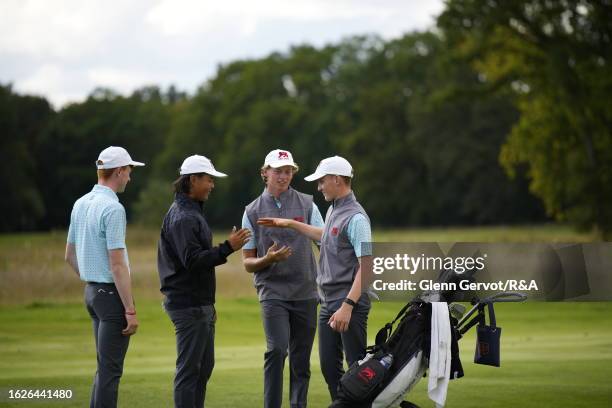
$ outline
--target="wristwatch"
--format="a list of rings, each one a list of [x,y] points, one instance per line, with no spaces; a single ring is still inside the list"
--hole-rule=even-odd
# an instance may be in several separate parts
[[[357,305],[358,304],[351,299],[347,297],[347,298],[344,299],[343,302],[348,304],[352,306],[354,309]]]

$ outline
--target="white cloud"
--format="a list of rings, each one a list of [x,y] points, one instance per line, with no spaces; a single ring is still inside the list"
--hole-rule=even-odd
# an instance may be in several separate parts
[[[0,0],[0,83],[13,82],[15,90],[45,95],[58,107],[68,101],[83,100],[95,87],[104,86],[126,94],[143,85],[155,84],[165,87],[172,83],[190,92],[212,75],[218,65],[242,58],[258,58],[275,51],[285,52],[291,45],[306,43],[318,46],[355,34],[376,33],[388,39],[412,30],[425,28],[433,23],[432,16],[440,12],[443,6],[442,0],[291,0],[129,0]]]
[[[123,69],[111,67],[98,67],[88,70],[87,77],[90,81],[98,86],[107,87],[122,93],[130,93],[134,90],[145,85],[154,84],[159,84],[165,80],[161,75],[146,69]]]
[[[124,6],[116,7],[103,1],[69,0],[1,0],[0,5],[0,50],[4,51],[62,58],[78,57],[95,51],[122,22],[122,17],[131,11]],[[133,9],[137,2],[125,2],[125,4],[131,4]]]
[[[347,1],[311,0],[293,0],[289,2],[280,0],[257,1],[247,0],[227,0],[223,1],[207,0],[161,0],[146,16],[147,21],[159,28],[165,35],[185,35],[209,32],[231,26],[240,27],[257,26],[268,20],[311,21],[348,20],[362,17],[375,18],[388,17],[392,11],[382,6],[375,6]],[[246,29],[245,33],[252,33],[253,29]]]
[[[37,93],[43,90],[58,90],[62,87],[62,83],[65,79],[60,67],[56,65],[43,65],[32,75],[22,81],[20,88],[26,91]]]
[[[60,65],[46,64],[36,69],[33,73],[16,84],[16,90],[24,93],[42,96],[53,96],[52,101],[59,107],[67,102],[82,99],[83,95],[81,90],[72,86],[75,82],[73,78],[64,71]]]

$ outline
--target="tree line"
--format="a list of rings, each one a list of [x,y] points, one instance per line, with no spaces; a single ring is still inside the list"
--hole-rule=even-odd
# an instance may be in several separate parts
[[[224,65],[193,94],[148,85],[125,97],[107,89],[95,89],[85,101],[54,110],[45,98],[15,93],[10,84],[0,85],[1,171],[0,184],[7,195],[1,204],[4,215],[0,231],[19,231],[66,227],[73,201],[95,184],[95,158],[108,145],[120,145],[148,166],[135,170],[130,186],[121,198],[131,220],[157,226],[172,199],[171,184],[184,157],[195,153],[207,155],[229,178],[219,180],[205,211],[212,224],[222,226],[238,225],[244,206],[264,189],[259,173],[265,154],[276,147],[290,149],[301,168],[293,183],[297,189],[314,194],[319,206],[326,208],[314,185],[301,180],[325,157],[336,154],[346,157],[355,167],[354,189],[376,226],[480,225],[485,224],[541,222],[552,219],[570,222],[580,229],[597,229],[605,238],[612,230],[612,124],[610,46],[612,27],[609,1],[538,1],[450,0],[432,30],[408,33],[397,39],[385,40],[373,35],[351,37],[319,48],[304,44],[257,59],[234,61]]]

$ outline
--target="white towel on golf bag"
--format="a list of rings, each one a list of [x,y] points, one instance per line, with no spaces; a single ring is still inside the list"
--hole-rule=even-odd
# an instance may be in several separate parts
[[[431,400],[435,402],[437,408],[443,407],[445,403],[450,376],[451,356],[451,339],[450,320],[447,302],[432,302],[431,327],[431,344],[428,376],[429,374],[428,389],[428,395]]]

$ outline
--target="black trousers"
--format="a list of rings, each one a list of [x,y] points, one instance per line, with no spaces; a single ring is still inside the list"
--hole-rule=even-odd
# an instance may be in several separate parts
[[[208,305],[175,310],[166,310],[175,328],[177,352],[176,369],[174,383],[174,400],[176,408],[204,408],[206,386],[214,368],[214,344],[216,313],[213,305]]]
[[[334,331],[328,324],[329,319],[342,305],[343,299],[322,303],[319,313],[319,352],[321,369],[329,390],[332,401],[336,399],[339,382],[345,371],[343,365],[344,357],[349,366],[364,357],[367,344],[367,320],[371,305],[368,295],[364,293],[358,301],[357,306],[353,308],[348,330],[342,333]]]
[[[305,408],[307,404],[307,396],[311,372],[310,367],[310,357],[316,329],[316,313],[318,301],[314,299],[293,301],[277,300],[265,300],[261,302],[261,312],[266,339],[267,349],[264,355],[264,408],[282,408],[283,374],[285,359],[289,354],[290,372],[290,407],[295,408]]]
[[[126,327],[125,310],[115,285],[111,283],[88,283],[85,288],[85,301],[87,310],[93,322],[93,329],[96,347],[97,365],[90,402],[90,408],[116,407],[120,379],[122,375],[125,356],[129,345],[129,336],[122,335],[122,330]]]

